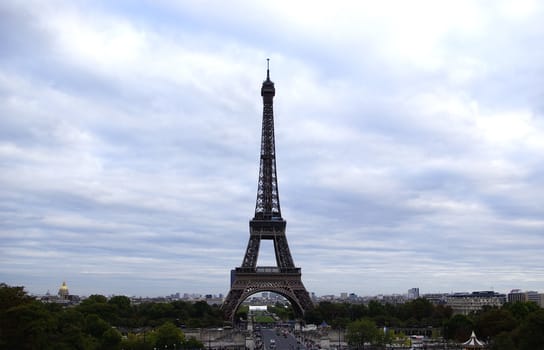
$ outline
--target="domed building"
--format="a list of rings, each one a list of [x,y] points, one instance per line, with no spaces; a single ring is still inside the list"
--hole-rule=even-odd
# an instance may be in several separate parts
[[[69,291],[65,281],[64,280],[60,288],[59,289],[58,294],[59,298],[64,299],[68,299],[69,295]]]

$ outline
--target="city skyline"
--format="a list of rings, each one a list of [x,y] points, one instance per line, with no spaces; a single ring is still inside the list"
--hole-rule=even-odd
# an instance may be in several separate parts
[[[423,298],[434,297],[438,295],[466,295],[474,293],[487,293],[492,292],[502,296],[506,296],[511,293],[518,293],[522,294],[535,293],[544,295],[543,291],[533,290],[523,290],[515,288],[503,291],[493,290],[481,290],[477,291],[471,290],[440,291],[434,290],[420,292],[419,288],[415,287],[407,290],[394,293],[382,293],[367,295],[362,295],[349,291],[342,290],[333,293],[323,294],[317,294],[309,290],[311,297],[324,300],[330,300],[331,297],[337,300],[349,299],[355,297],[359,299],[364,298],[375,299],[393,297],[403,297],[407,301],[418,298]],[[133,298],[167,298],[196,300],[209,299],[220,299],[226,297],[222,292],[208,291],[173,291],[173,292],[161,295],[139,295],[132,293],[125,293],[121,295]],[[61,290],[65,290],[67,295],[79,297],[89,297],[92,293],[77,294],[70,292],[71,286],[64,281],[58,286],[58,290],[54,287],[41,293],[31,293],[29,294],[38,297],[50,295],[53,296],[60,295]],[[265,296],[274,296],[289,301],[283,295],[270,291],[258,292],[254,294],[248,299],[256,297],[258,299]],[[103,295],[107,297],[119,296],[120,294],[109,293]],[[417,292],[413,292],[414,288]]]
[[[180,291],[228,293],[231,268],[240,265],[246,247],[257,187],[262,109],[260,86],[266,75],[266,58],[270,58],[270,76],[276,87],[274,106],[278,184],[287,237],[296,267],[302,267],[302,279],[308,291],[323,295],[347,291],[362,295],[403,293],[413,287],[436,292],[490,290],[544,290],[544,132],[542,76],[544,57],[543,5],[536,1],[486,1],[340,2],[332,6],[306,2],[245,3],[85,2],[3,1],[0,10],[0,282],[25,286],[30,293],[41,294],[66,281],[74,294],[166,295]],[[263,243],[258,265],[275,265],[272,246]]]

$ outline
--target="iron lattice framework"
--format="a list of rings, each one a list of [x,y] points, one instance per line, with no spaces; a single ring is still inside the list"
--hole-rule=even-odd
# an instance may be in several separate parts
[[[295,266],[289,248],[285,232],[286,222],[281,215],[277,181],[275,147],[273,107],[273,98],[275,94],[274,84],[270,79],[269,69],[267,69],[267,79],[262,83],[261,94],[263,101],[263,112],[260,159],[259,176],[256,205],[254,218],[250,222],[250,236],[242,266],[231,271],[231,288],[222,306],[225,316],[232,320],[237,309],[246,298],[261,291],[270,291],[280,294],[289,300],[295,312],[299,317],[303,315],[304,311],[313,307],[310,297],[301,280],[301,269]],[[273,241],[277,266],[273,267],[258,267],[257,262],[260,244],[263,239]]]

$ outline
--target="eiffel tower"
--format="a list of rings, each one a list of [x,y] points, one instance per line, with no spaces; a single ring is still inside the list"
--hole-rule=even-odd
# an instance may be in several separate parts
[[[267,61],[267,76],[262,85],[261,94],[263,101],[263,115],[259,174],[257,196],[254,218],[250,222],[250,236],[245,255],[241,266],[231,271],[231,288],[222,306],[226,318],[233,321],[237,309],[244,300],[253,294],[264,291],[274,292],[281,295],[290,301],[296,316],[301,317],[305,311],[313,307],[310,297],[301,280],[301,269],[295,266],[289,248],[285,232],[286,222],[281,216],[276,169],[273,106],[273,98],[275,94],[274,84],[270,79],[269,65]],[[261,240],[272,240],[275,252],[276,266],[263,267],[257,266],[257,259]]]

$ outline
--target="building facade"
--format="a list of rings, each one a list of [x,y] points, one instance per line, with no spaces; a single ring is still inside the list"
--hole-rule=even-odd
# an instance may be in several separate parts
[[[467,315],[472,312],[476,312],[480,310],[485,306],[500,307],[506,302],[506,295],[491,291],[478,291],[470,293],[457,293],[451,294],[445,297],[445,305],[450,306],[452,309],[454,314],[460,314]]]

